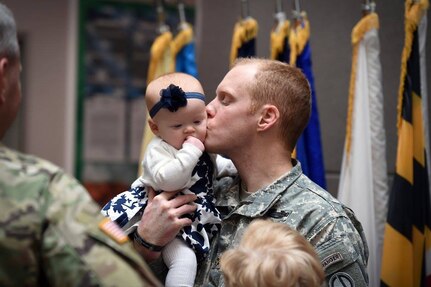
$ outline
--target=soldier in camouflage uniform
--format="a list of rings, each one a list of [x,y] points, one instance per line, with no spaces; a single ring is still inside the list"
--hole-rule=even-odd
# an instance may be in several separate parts
[[[361,225],[354,216],[351,210],[341,204],[327,192],[307,178],[302,172],[299,162],[294,161],[294,166],[290,173],[264,188],[255,192],[241,200],[241,193],[238,189],[241,185],[240,180],[225,178],[219,182],[218,205],[219,210],[225,215],[218,239],[212,241],[210,257],[201,264],[195,286],[222,286],[223,277],[219,270],[219,256],[228,249],[239,244],[244,230],[253,219],[265,217],[277,222],[285,223],[297,230],[315,247],[324,268],[329,286],[366,286],[368,281],[366,266],[368,251]],[[338,282],[347,282],[346,285],[337,285]]]
[[[222,224],[220,233],[212,242],[209,255],[199,266],[195,286],[224,286],[223,277],[219,267],[219,259],[222,252],[238,245],[245,229],[254,218],[264,218],[287,224],[300,232],[315,248],[323,266],[328,286],[368,286],[368,277],[366,269],[368,257],[368,249],[362,228],[351,210],[340,203],[327,192],[314,183],[303,174],[300,163],[290,157],[297,140],[308,123],[311,107],[311,90],[305,77],[298,69],[277,61],[258,59],[242,59],[237,61],[218,86],[216,98],[208,105],[207,137],[205,143],[207,151],[226,155],[233,161],[239,172],[239,177],[235,179],[227,178],[221,179],[215,189],[217,200],[217,207],[222,215]],[[178,201],[187,201],[179,196],[173,199],[162,193],[150,199],[147,209],[151,212],[144,213],[138,230],[141,237],[154,244],[161,245],[166,244],[172,237],[173,230],[186,222],[179,223],[184,213]],[[141,247],[140,251],[145,257],[154,261],[153,265],[159,267],[158,253]],[[163,217],[162,212],[172,215]]]
[[[10,149],[0,143],[0,286],[160,286],[160,284],[123,234],[119,233],[117,227],[100,215],[99,208],[86,191],[76,180],[51,163],[33,156],[23,154]],[[0,3],[0,140],[14,120],[21,99],[20,76],[21,65],[14,18],[10,10]]]

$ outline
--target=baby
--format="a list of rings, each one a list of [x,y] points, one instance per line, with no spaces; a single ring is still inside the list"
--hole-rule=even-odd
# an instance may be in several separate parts
[[[258,287],[262,286],[305,287],[319,287],[324,283],[325,277],[323,269],[319,259],[311,244],[298,232],[287,225],[282,223],[276,223],[269,220],[256,219],[247,228],[241,240],[240,244],[237,248],[229,250],[222,254],[220,261],[220,266],[224,276],[226,287]]]
[[[157,78],[148,85],[145,97],[148,111],[150,116],[149,125],[155,136],[148,145],[144,155],[143,163],[143,174],[132,184],[131,189],[118,195],[105,205],[101,212],[116,222],[128,233],[134,232],[135,240],[148,248],[148,244],[135,231],[147,202],[148,198],[146,187],[151,187],[157,191],[176,191],[180,190],[184,193],[193,193],[197,195],[196,203],[197,209],[191,216],[193,222],[191,226],[183,228],[177,237],[162,249],[162,257],[169,270],[166,279],[165,286],[193,286],[197,267],[197,259],[201,259],[208,253],[211,239],[218,231],[221,220],[215,205],[212,183],[215,176],[235,175],[237,171],[231,161],[220,156],[210,155],[204,151],[204,142],[206,135],[206,124],[207,116],[203,89],[198,80],[189,75],[181,73],[172,73]]]

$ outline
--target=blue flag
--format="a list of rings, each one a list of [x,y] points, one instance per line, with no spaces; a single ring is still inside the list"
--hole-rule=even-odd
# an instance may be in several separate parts
[[[312,93],[312,108],[310,120],[306,128],[297,143],[296,150],[296,157],[301,163],[304,173],[313,181],[322,187],[326,189],[325,171],[323,157],[321,138],[320,126],[316,95],[314,85],[314,78],[312,70],[311,49],[309,42],[309,24],[307,19],[303,19],[302,23],[292,30],[289,36],[290,49],[291,51],[290,64],[295,65],[303,71],[309,81]],[[302,33],[301,37],[298,36]]]
[[[189,74],[197,78],[198,74],[195,56],[195,47],[193,34],[193,30],[191,25],[187,23],[182,23],[182,27],[181,30],[175,38],[173,42],[174,42],[175,65],[175,69],[177,72],[181,72]]]

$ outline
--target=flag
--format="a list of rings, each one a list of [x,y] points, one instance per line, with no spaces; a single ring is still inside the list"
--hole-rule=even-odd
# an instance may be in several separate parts
[[[289,36],[290,28],[290,24],[289,20],[286,20],[284,13],[282,14],[278,14],[280,19],[275,27],[271,32],[270,41],[270,55],[271,59],[276,60],[283,61],[281,62],[289,63],[290,59]]]
[[[189,74],[197,78],[198,74],[196,62],[195,57],[195,47],[194,42],[193,29],[191,25],[185,22],[181,24],[179,33],[175,37],[173,41],[173,53],[175,61],[175,71]]]
[[[380,271],[381,249],[387,206],[388,192],[386,154],[386,145],[383,110],[382,76],[380,60],[380,47],[378,34],[379,22],[377,13],[370,13],[362,18],[355,26],[352,32],[352,41],[353,51],[349,93],[349,100],[345,144],[338,191],[338,199],[353,210],[363,227],[367,240],[369,250],[368,271],[370,286],[378,286],[380,282]]]
[[[255,56],[256,52],[255,44],[258,31],[258,25],[256,20],[251,17],[247,17],[247,18],[239,20],[235,25],[232,40],[231,50],[230,57],[230,65],[234,62],[236,58],[243,57],[250,57]]]
[[[174,65],[172,53],[172,43],[173,37],[171,31],[165,31],[158,36],[154,41],[151,47],[150,52],[150,60],[147,77],[147,84],[159,76],[167,73],[174,72]]]
[[[398,95],[398,117],[397,121],[398,135],[398,141],[396,162],[394,178],[389,200],[387,219],[385,228],[382,261],[381,280],[381,286],[431,286],[431,223],[429,173],[429,142],[427,142],[426,133],[428,121],[423,115],[427,115],[426,96],[424,77],[425,70],[423,58],[425,57],[426,13],[429,4],[427,0],[416,1],[408,0],[405,3],[405,41],[402,55],[400,85]]]
[[[147,84],[159,76],[175,71],[189,74],[197,78],[198,74],[195,56],[195,51],[193,29],[189,23],[183,22],[177,35],[173,39],[171,32],[167,31],[160,35],[154,42],[151,48],[151,56],[147,81]],[[154,136],[147,122],[146,123],[141,150],[140,161],[138,162],[142,162],[146,147],[153,137]],[[139,176],[142,172],[142,166],[139,164]]]
[[[174,72],[175,63],[174,65],[172,46],[173,37],[171,31],[165,31],[158,36],[154,41],[151,47],[150,52],[150,61],[148,69],[147,80],[147,85],[153,80],[158,77],[162,75],[167,73]],[[154,136],[149,126],[148,121],[146,120],[144,129],[140,155],[139,162],[138,174],[141,175],[142,169],[141,163],[143,158],[146,147],[151,140]],[[146,119],[148,119],[149,116],[147,111]]]
[[[313,181],[323,188],[326,188],[326,183],[321,138],[319,118],[316,95],[314,85],[314,78],[312,70],[311,49],[309,41],[310,35],[310,26],[308,20],[304,14],[301,20],[296,27],[292,27],[289,36],[290,58],[290,65],[296,65],[305,74],[310,84],[312,95],[312,107],[311,116],[308,124],[298,141],[296,147],[296,157],[301,163],[304,173]]]

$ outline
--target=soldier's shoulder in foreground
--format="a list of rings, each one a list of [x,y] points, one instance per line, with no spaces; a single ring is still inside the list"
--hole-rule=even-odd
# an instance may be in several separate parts
[[[127,239],[108,221],[100,215],[100,208],[91,198],[83,186],[74,178],[50,162],[33,156],[23,154],[0,146],[0,207],[2,211],[0,218],[1,229],[0,234],[0,264],[3,272],[0,272],[0,286],[34,285],[55,286],[67,285],[106,286],[160,286],[143,260],[137,254]]]

